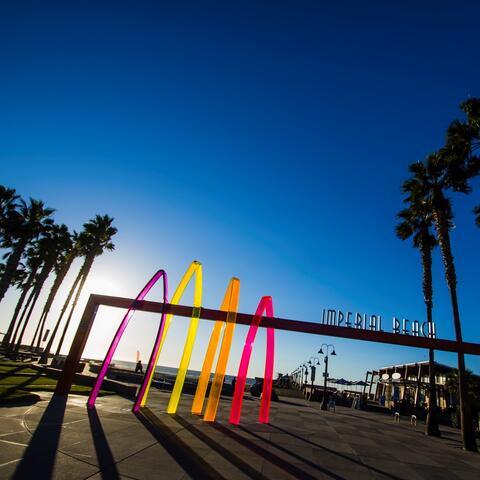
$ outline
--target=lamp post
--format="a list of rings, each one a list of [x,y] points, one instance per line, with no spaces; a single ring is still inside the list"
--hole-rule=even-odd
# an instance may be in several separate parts
[[[308,367],[306,363],[302,365],[303,369],[303,383],[302,388],[307,384],[308,380]]]
[[[324,376],[324,380],[323,397],[321,405],[321,410],[328,410],[327,401],[327,390],[328,368],[328,362],[329,350],[330,346],[332,350],[329,355],[336,355],[335,349],[332,344],[322,344],[320,349],[318,352],[319,354],[324,355],[325,369],[323,376]],[[325,347],[325,352],[324,354],[323,347]]]
[[[309,366],[310,364],[311,372],[311,390],[310,399],[314,398],[313,397],[314,389],[314,383],[316,371],[316,365],[320,365],[320,362],[318,357],[310,357],[310,359],[308,362]],[[313,358],[313,362],[312,364],[312,360]],[[315,362],[316,359],[316,364]]]

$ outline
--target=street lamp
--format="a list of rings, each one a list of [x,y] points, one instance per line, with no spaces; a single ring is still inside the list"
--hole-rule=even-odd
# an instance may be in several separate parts
[[[307,363],[305,363],[302,365],[304,370],[303,371],[303,386],[302,384],[303,388],[308,381],[308,367]]]
[[[308,362],[310,366],[311,370],[311,392],[310,396],[311,400],[313,398],[314,388],[314,383],[316,371],[316,365],[320,365],[320,361],[318,357],[314,357],[312,356]],[[312,360],[313,358],[313,362],[312,364]],[[316,364],[315,362],[316,359]]]
[[[331,344],[322,344],[320,349],[318,352],[319,354],[324,355],[325,369],[323,376],[324,376],[324,380],[323,397],[321,405],[321,410],[328,410],[327,401],[327,390],[328,368],[328,358],[329,354],[332,355],[336,356],[335,347]],[[329,349],[331,347],[332,351],[329,353]],[[323,347],[325,347],[325,352],[324,354]]]

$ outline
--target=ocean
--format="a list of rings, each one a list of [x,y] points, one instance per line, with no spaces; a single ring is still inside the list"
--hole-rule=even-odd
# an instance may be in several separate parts
[[[177,374],[178,370],[177,368],[165,366],[157,366],[155,370],[154,379],[156,375],[169,375],[173,376]],[[125,361],[119,360],[114,360],[114,365],[129,370],[134,371],[136,366],[136,362]],[[187,372],[187,377],[194,378],[198,378],[201,372],[196,370],[192,370],[188,369]],[[229,375],[225,375],[225,383],[231,383],[234,377],[235,376]],[[251,385],[255,384],[255,379],[247,377],[246,381],[247,385]],[[144,363],[142,363],[145,372],[147,365]],[[210,377],[211,381],[213,378],[213,372]]]

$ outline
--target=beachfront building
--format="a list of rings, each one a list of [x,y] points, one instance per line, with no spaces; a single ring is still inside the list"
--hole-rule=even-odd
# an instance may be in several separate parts
[[[429,394],[429,361],[395,365],[381,368],[375,372],[378,376],[374,399],[388,408],[393,407],[396,402],[401,402],[416,407],[427,407]],[[456,394],[447,388],[447,378],[455,369],[449,366],[435,362],[435,374],[437,397],[437,406],[443,410],[456,406]]]

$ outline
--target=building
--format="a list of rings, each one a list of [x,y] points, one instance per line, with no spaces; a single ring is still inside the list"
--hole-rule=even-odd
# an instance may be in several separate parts
[[[377,371],[369,372],[371,375],[371,383],[373,383],[374,377],[378,375],[375,393],[373,399],[388,408],[393,407],[395,402],[401,402],[417,407],[424,407],[428,405],[429,391],[429,361],[423,361],[414,363],[390,366],[381,368]],[[455,369],[449,366],[435,362],[435,374],[437,397],[437,406],[443,410],[456,406],[456,395],[446,388],[447,378]]]

